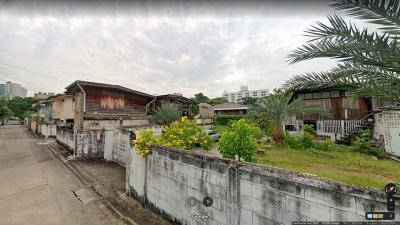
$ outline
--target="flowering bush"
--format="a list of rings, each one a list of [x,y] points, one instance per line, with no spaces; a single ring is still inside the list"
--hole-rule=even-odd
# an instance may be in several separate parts
[[[203,148],[207,150],[211,149],[213,142],[211,137],[207,135],[204,129],[196,124],[195,120],[190,120],[186,117],[182,117],[179,121],[176,121],[165,127],[161,136],[161,144],[167,147],[174,147],[183,149],[190,150],[197,144],[198,144]]]
[[[256,140],[251,134],[251,125],[244,120],[245,119],[240,119],[232,124],[231,128],[230,128],[223,133],[219,142],[219,150],[225,159],[226,158],[233,159],[237,157],[246,161],[253,161],[253,154],[257,148]]]
[[[137,139],[132,142],[134,142],[135,150],[137,153],[139,155],[143,157],[147,156],[150,152],[153,145],[158,143],[159,142],[157,138],[154,135],[154,131],[151,129],[142,129],[144,130],[136,131],[135,132],[136,136],[138,137]]]

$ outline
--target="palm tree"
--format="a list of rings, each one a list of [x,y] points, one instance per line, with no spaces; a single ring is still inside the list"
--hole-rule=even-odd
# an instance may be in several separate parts
[[[328,71],[308,73],[296,76],[286,83],[293,89],[306,89],[311,90],[317,88],[326,88],[333,87],[348,90],[358,97],[372,97],[390,100],[398,104],[400,103],[400,45],[397,43],[400,32],[400,17],[399,0],[392,0],[388,2],[384,0],[335,0],[332,5],[335,9],[344,11],[346,14],[365,21],[380,26],[379,32],[371,32],[366,28],[360,29],[352,23],[345,21],[341,16],[337,15],[328,16],[329,24],[319,22],[310,29],[306,31],[306,36],[312,37],[309,42],[293,51],[289,56],[290,63],[294,63],[315,58],[331,58],[340,60],[338,66]]]
[[[173,122],[180,119],[182,115],[182,113],[179,109],[176,104],[168,103],[164,103],[166,104],[163,104],[158,108],[155,111],[150,117],[150,121],[159,125],[168,125]]]
[[[319,106],[313,105],[307,105],[301,100],[297,99],[293,99],[293,93],[291,92],[276,90],[275,89],[275,93],[267,97],[260,100],[260,103],[257,104],[249,110],[249,117],[254,116],[260,118],[268,118],[271,124],[269,125],[272,127],[273,131],[272,137],[275,142],[279,144],[283,144],[284,137],[283,126],[284,122],[290,119],[295,116],[317,115],[325,115],[324,111]]]

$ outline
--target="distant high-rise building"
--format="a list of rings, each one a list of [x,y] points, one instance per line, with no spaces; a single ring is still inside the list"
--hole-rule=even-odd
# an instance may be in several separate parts
[[[0,96],[4,97],[4,96],[10,99],[14,98],[15,97],[27,97],[27,89],[16,83],[12,83],[11,81],[8,81],[4,84],[0,84]]]
[[[224,91],[222,95],[222,97],[226,99],[229,102],[242,103],[245,98],[249,98],[249,97],[257,99],[268,96],[269,94],[269,89],[251,90],[249,91],[247,86],[242,85],[240,88],[240,91],[234,92],[230,92]]]

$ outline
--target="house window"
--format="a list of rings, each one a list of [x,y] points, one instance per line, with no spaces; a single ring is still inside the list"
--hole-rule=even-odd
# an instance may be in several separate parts
[[[247,97],[251,96],[250,95],[249,92],[246,92],[245,95]]]
[[[253,94],[253,97],[257,97],[258,93],[257,92],[253,92],[252,96]]]

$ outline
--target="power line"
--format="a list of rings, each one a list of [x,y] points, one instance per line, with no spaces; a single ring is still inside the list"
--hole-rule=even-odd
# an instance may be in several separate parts
[[[55,69],[58,68],[58,70],[62,70],[63,72],[68,73],[72,75],[82,74],[81,73],[83,72],[73,71],[68,68],[56,65],[44,65],[43,62],[41,66],[47,67],[49,68],[54,67],[51,69]],[[31,63],[36,66],[38,66],[38,62],[34,61],[30,58],[13,53],[14,55],[18,57],[23,58]],[[88,75],[95,78],[104,79],[111,79],[108,77],[104,77],[96,75],[90,73],[84,72],[84,74]],[[8,52],[5,51],[0,49],[0,52],[6,52],[8,57],[9,56],[10,56]]]
[[[25,68],[13,65],[11,65],[11,64],[0,61],[0,63],[8,66],[11,67],[15,68],[28,72],[41,76],[51,79],[52,79],[64,82],[68,82],[69,81],[59,79],[57,78],[42,74],[28,69],[25,69]]]

